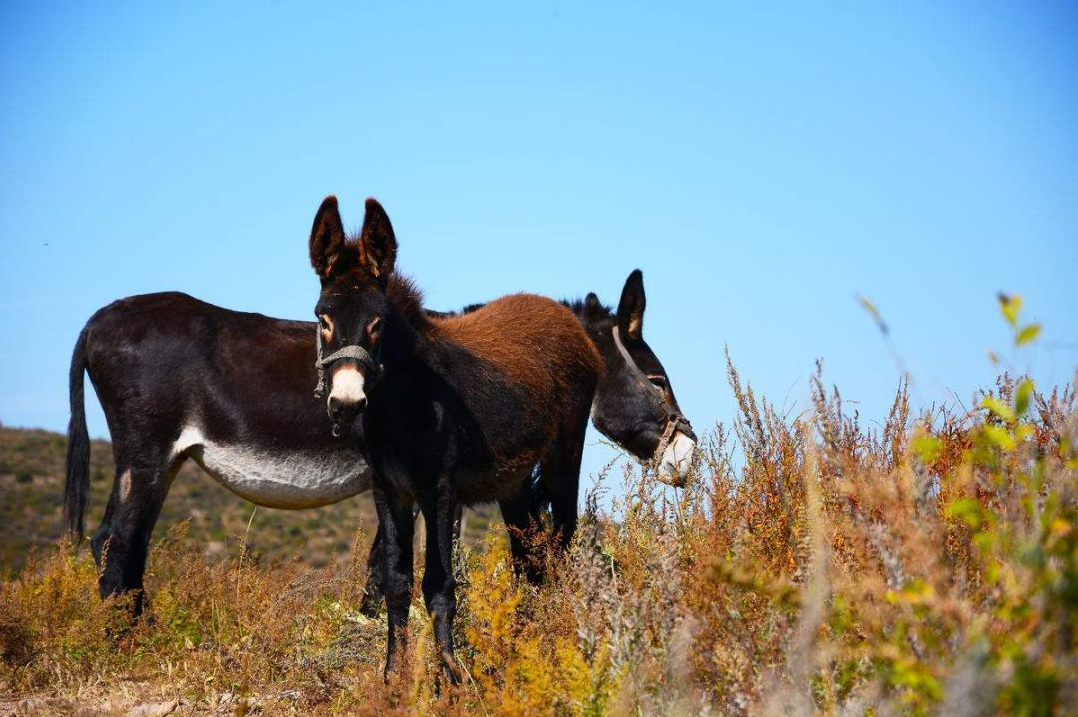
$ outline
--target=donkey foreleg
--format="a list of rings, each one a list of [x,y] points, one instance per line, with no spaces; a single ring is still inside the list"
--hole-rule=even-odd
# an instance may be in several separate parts
[[[369,617],[376,617],[384,599],[384,562],[385,540],[380,524],[372,541],[367,564],[367,572],[364,596],[359,609],[361,613]],[[458,502],[454,515],[454,524],[453,533],[459,542],[462,533],[462,515],[463,505]]]
[[[454,684],[460,684],[460,672],[455,659],[452,631],[456,610],[456,581],[453,568],[453,546],[455,530],[459,528],[459,511],[455,491],[449,478],[443,476],[438,482],[435,494],[426,496],[420,502],[427,530],[425,570],[422,585],[427,612],[432,617],[436,642],[446,677]]]
[[[396,494],[393,488],[384,484],[382,479],[376,474],[374,478],[373,491],[379,522],[379,531],[384,538],[383,568],[385,596],[388,616],[388,639],[386,665],[384,675],[386,680],[401,667],[400,662],[407,647],[407,632],[414,571],[413,566],[413,550],[414,518],[412,505],[403,503]]]

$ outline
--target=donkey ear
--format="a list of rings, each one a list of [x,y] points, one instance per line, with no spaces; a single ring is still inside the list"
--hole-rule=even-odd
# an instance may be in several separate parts
[[[365,215],[360,237],[359,262],[373,277],[384,281],[394,270],[397,248],[397,243],[388,215],[378,201],[373,198],[367,198],[365,206]]]
[[[642,274],[640,270],[636,269],[629,275],[624,286],[617,312],[619,331],[633,339],[640,339],[642,335],[643,319],[646,303]]]
[[[583,315],[586,321],[590,322],[601,321],[604,317],[609,316],[609,312],[602,304],[597,295],[593,292],[589,292],[584,299],[583,311]]]
[[[339,212],[336,196],[330,195],[324,199],[315,217],[309,242],[309,249],[312,266],[321,280],[325,280],[334,273],[340,258],[340,254],[345,242],[345,235]]]

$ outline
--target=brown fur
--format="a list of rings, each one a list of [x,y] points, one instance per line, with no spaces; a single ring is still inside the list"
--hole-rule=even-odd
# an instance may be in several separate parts
[[[487,435],[488,444],[502,471],[513,473],[534,465],[556,439],[575,386],[592,385],[603,376],[605,370],[599,353],[572,312],[562,305],[544,297],[522,293],[502,297],[473,312],[459,316],[429,319],[428,338],[451,341],[482,360],[489,370],[505,377],[510,385],[524,396],[534,415],[541,421],[544,439],[541,445],[532,444],[522,451],[520,444],[503,442],[498,435]],[[505,486],[511,493],[519,490],[519,486],[510,483]],[[470,402],[471,396],[464,392],[464,402]]]
[[[331,391],[327,408],[335,426],[348,423],[363,410],[362,427],[385,548],[386,602],[390,619],[386,673],[395,671],[406,629],[413,578],[411,556],[414,519],[411,509],[417,502],[428,527],[423,589],[427,610],[435,616],[435,632],[450,679],[459,680],[452,656],[452,625],[456,602],[451,552],[453,516],[459,503],[498,500],[508,527],[518,565],[527,571],[529,549],[520,536],[537,518],[531,483],[536,465],[552,506],[553,531],[566,548],[577,525],[577,495],[583,438],[597,383],[605,373],[602,358],[576,316],[568,308],[549,299],[527,294],[508,295],[464,316],[433,318],[424,313],[420,294],[410,282],[394,275],[397,244],[388,216],[376,201],[368,200],[359,242],[342,240],[337,202],[328,197],[317,213],[310,241],[312,266],[333,269],[323,280],[316,312],[333,314],[338,328],[330,349],[352,345],[378,357],[379,366],[349,358],[370,382],[369,398],[337,399]]]
[[[471,313],[431,320],[434,333],[454,342],[486,360],[528,391],[531,397],[543,403],[550,404],[564,398],[579,376],[603,376],[604,367],[598,352],[571,311],[561,304],[540,296],[521,293],[502,297]]]

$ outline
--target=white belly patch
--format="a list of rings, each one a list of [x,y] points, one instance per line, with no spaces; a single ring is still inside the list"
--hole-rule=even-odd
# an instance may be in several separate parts
[[[312,508],[334,503],[368,490],[371,483],[369,466],[356,451],[342,449],[335,451],[289,451],[226,443],[219,443],[206,439],[200,430],[192,427],[184,430],[172,448],[174,458],[185,452],[220,483],[245,499],[262,506],[290,509]]]

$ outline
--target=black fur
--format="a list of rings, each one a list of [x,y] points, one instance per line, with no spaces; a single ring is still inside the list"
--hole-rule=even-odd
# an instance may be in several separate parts
[[[173,455],[173,447],[185,427],[197,424],[209,440],[252,447],[268,453],[307,451],[347,453],[347,461],[362,462],[358,444],[332,439],[324,402],[314,398],[314,324],[226,310],[177,292],[128,297],[99,310],[84,327],[73,352],[70,381],[71,416],[65,496],[68,526],[78,535],[88,494],[88,443],[83,405],[83,371],[91,377],[105,413],[113,443],[116,476],[103,521],[90,543],[101,570],[99,585],[102,597],[141,590],[147,543],[175,472],[186,458],[201,459],[198,447]],[[134,602],[136,614],[142,607],[140,596]],[[366,491],[370,478],[357,488]]]
[[[176,292],[129,297],[99,310],[86,324],[74,346],[69,377],[70,420],[64,502],[66,525],[80,539],[89,489],[89,444],[84,413],[84,376],[89,375],[103,407],[112,438],[117,471],[105,517],[91,542],[100,570],[99,586],[102,597],[133,591],[135,613],[141,612],[143,576],[148,541],[175,472],[188,457],[201,461],[197,447],[174,455],[171,450],[181,431],[196,420],[208,438],[286,455],[294,451],[339,452],[358,463],[363,460],[363,435],[356,421],[342,440],[333,439],[325,402],[313,398],[316,323],[284,320],[223,309]],[[606,363],[606,375],[596,391],[596,426],[614,426],[624,446],[646,459],[658,443],[656,406],[625,396],[633,385],[615,379],[625,368],[609,337],[613,313],[590,294],[588,300],[566,304],[575,312]],[[532,473],[537,489],[503,497],[500,502],[507,524],[526,527],[537,518],[541,505],[558,498],[564,514],[575,509],[575,487],[553,495],[539,476],[544,469],[564,470],[554,458],[520,470],[522,477]],[[398,277],[386,284],[404,315],[420,325],[427,318],[413,289]],[[376,540],[371,555],[372,579],[364,607],[373,611],[380,604],[381,540]],[[461,443],[474,458],[489,452],[460,406]],[[492,384],[485,392],[498,412],[517,410],[523,399]],[[648,365],[659,363],[642,342],[628,347],[636,360]],[[450,352],[440,358],[452,364],[473,359]],[[127,500],[120,500],[125,472],[128,480]],[[514,556],[521,559],[526,553],[514,540]],[[450,315],[428,312],[433,318]]]
[[[583,301],[565,302],[568,307],[576,314],[599,351],[607,370],[597,389],[591,419],[597,429],[642,460],[652,458],[659,444],[669,416],[680,411],[669,376],[662,364],[642,336],[643,316],[646,303],[642,273],[637,268],[627,278],[617,311],[602,304],[594,293],[589,293]],[[638,369],[660,392],[641,384],[641,375],[630,369],[615,344],[613,332],[617,326],[623,344]],[[686,422],[681,430],[694,441],[698,439]],[[630,323],[637,321],[640,331],[630,332]]]
[[[569,310],[545,298],[525,295],[508,296],[462,317],[433,319],[423,312],[410,312],[402,296],[385,291],[385,277],[393,271],[397,245],[388,217],[378,204],[370,199],[358,244],[345,244],[335,236],[325,242],[319,229],[340,223],[324,217],[337,206],[327,198],[316,216],[310,244],[312,266],[334,266],[332,274],[324,277],[315,312],[323,322],[323,339],[329,352],[356,345],[385,362],[376,386],[363,382],[364,395],[357,392],[355,372],[366,379],[371,370],[348,358],[330,366],[329,412],[334,421],[360,411],[381,535],[384,539],[384,583],[389,622],[386,677],[397,669],[406,635],[413,579],[412,544],[415,505],[423,515],[427,528],[423,594],[447,677],[459,681],[453,650],[453,624],[456,607],[455,580],[452,563],[453,519],[459,504],[498,500],[510,532],[514,556],[527,568],[527,548],[520,533],[533,522],[528,494],[534,464],[542,465],[542,480],[551,500],[554,530],[564,548],[571,540],[577,521],[577,493],[583,438],[592,397],[603,368],[598,352]],[[336,397],[338,377],[348,371],[351,388]],[[326,246],[342,246],[326,256]]]
[[[70,417],[67,436],[66,475],[64,494],[64,515],[68,530],[78,544],[84,537],[84,517],[89,495],[89,465],[90,443],[86,424],[84,394],[84,375],[87,365],[87,327],[80,332],[72,356],[69,374],[69,391]]]

